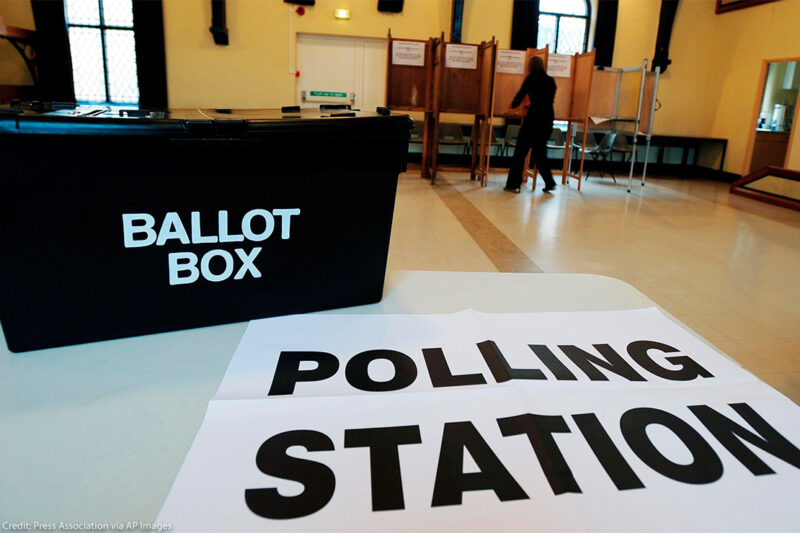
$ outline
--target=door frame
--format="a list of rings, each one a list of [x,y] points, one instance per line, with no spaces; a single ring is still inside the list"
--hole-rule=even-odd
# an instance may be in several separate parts
[[[750,174],[749,170],[752,160],[755,143],[756,128],[752,127],[753,123],[757,125],[764,96],[767,75],[770,63],[791,62],[800,62],[800,57],[788,57],[790,58],[766,59],[762,61],[761,69],[753,112],[749,126],[749,133],[742,170],[742,175]],[[791,149],[795,136],[795,132],[798,126],[797,122],[800,108],[800,93],[795,107],[792,122],[792,127],[789,138],[787,151],[781,166],[786,169],[786,164],[791,153]]]
[[[370,41],[387,43],[388,47],[388,39],[385,37],[379,37],[362,35],[331,33],[327,33],[304,31],[296,31],[294,37],[294,62],[295,72],[300,71],[299,56],[299,45],[301,36],[308,37],[323,37],[349,39],[357,41]],[[300,87],[301,81],[297,76],[294,85],[294,91],[295,105],[302,105],[302,101],[300,95]],[[383,75],[385,78],[385,71]]]

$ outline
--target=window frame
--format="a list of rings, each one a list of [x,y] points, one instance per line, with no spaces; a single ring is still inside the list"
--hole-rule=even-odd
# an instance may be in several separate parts
[[[555,49],[550,51],[552,53],[558,53],[558,40],[562,17],[580,19],[584,19],[586,23],[584,32],[582,50],[580,53],[586,53],[591,22],[591,2],[588,0],[584,0],[586,7],[586,15],[575,15],[537,10],[537,46],[541,46],[538,42],[538,37],[539,19],[542,15],[553,16],[556,18],[555,33]],[[540,3],[537,1],[537,6]]]
[[[69,28],[81,28],[96,29],[100,30],[100,39],[103,62],[105,99],[101,102],[88,102],[94,105],[102,104],[117,105],[139,105],[141,98],[141,92],[138,71],[138,53],[136,53],[135,60],[137,67],[137,77],[136,75],[138,97],[136,103],[128,102],[114,102],[110,98],[109,73],[106,40],[106,30],[118,30],[129,31],[133,35],[135,44],[136,40],[135,22],[129,27],[125,26],[111,25],[106,24],[104,15],[103,4],[103,0],[97,0],[98,6],[98,24],[76,23],[69,22],[69,18],[67,10],[66,2],[64,2],[66,29],[67,38],[69,42]],[[70,50],[72,44],[70,41]]]

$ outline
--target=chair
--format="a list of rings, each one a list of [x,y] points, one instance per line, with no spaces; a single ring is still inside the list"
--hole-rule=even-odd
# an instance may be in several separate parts
[[[492,137],[489,141],[489,152],[491,152],[496,146],[500,146],[500,150],[498,150],[498,155],[502,154],[503,150],[502,143],[497,140],[497,136],[494,132],[494,126],[492,129]],[[467,153],[470,154],[472,153],[472,136],[469,139],[469,146],[467,149]]]
[[[614,141],[612,149],[612,153],[619,153],[623,154],[623,161],[630,161],[631,157],[633,153],[633,148],[629,144],[627,140],[627,135],[623,134],[617,134]]]
[[[613,151],[613,144],[618,134],[611,132],[605,134],[597,146],[590,153],[587,148],[587,153],[592,157],[593,161],[600,162],[607,167],[608,171],[615,183],[616,183],[616,179],[608,164]],[[602,166],[597,165],[602,177],[603,173]],[[589,175],[587,170],[587,181]]]
[[[517,140],[520,129],[520,125],[512,124],[506,126],[503,145],[500,151],[500,156],[506,156],[508,153],[508,147],[516,147]]]
[[[563,132],[558,128],[554,128],[546,145],[547,149],[566,149],[566,144]]]
[[[463,153],[466,153],[469,143],[463,136],[461,126],[460,124],[452,123],[441,123],[439,127],[439,136],[438,140],[440,145],[459,146],[463,147]]]
[[[409,143],[423,143],[423,125],[421,122],[415,121],[412,129],[410,133]]]

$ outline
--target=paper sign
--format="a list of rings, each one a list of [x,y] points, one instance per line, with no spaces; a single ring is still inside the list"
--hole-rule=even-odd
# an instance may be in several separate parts
[[[469,45],[447,44],[445,52],[445,68],[477,69],[477,57],[478,47],[473,45]]]
[[[428,392],[458,388],[484,389],[511,385],[538,390],[558,388],[568,391],[595,388],[614,391],[647,387],[692,387],[754,380],[751,374],[719,354],[654,309],[603,312],[495,314],[474,311],[437,315],[307,315],[272,318],[250,322],[214,399],[260,399],[283,396],[333,396],[365,393],[364,388],[380,388],[377,384],[363,381],[387,382],[384,392]],[[616,372],[601,369],[602,381],[586,374],[575,360],[612,357],[620,361]],[[494,375],[505,362],[513,369],[538,369],[537,379],[499,381]],[[670,374],[681,366],[668,362],[675,357],[684,357],[687,367],[701,367],[713,377],[704,377],[699,369],[684,374]],[[315,380],[297,380],[297,364],[303,367],[323,366]],[[441,385],[447,372],[454,375],[470,375],[458,384]],[[369,366],[369,377],[357,369]],[[392,376],[402,376],[390,387]],[[338,371],[326,375],[334,365]],[[647,359],[638,355],[646,349]],[[683,379],[699,372],[694,379]]]
[[[525,70],[526,51],[508,50],[498,50],[497,55],[497,73],[524,74]]]
[[[679,390],[582,391],[576,392],[499,389],[411,394],[211,402],[205,420],[156,522],[172,524],[174,532],[265,531],[645,531],[664,532],[687,531],[789,531],[798,527],[797,488],[800,484],[798,407],[762,383]],[[731,431],[731,423],[754,435],[744,440]],[[766,438],[768,452],[755,443]]]
[[[797,529],[796,489],[800,484],[800,408],[654,309],[612,312],[491,314],[469,311],[440,315],[307,315],[259,320],[249,325],[157,520],[180,531],[587,531],[769,531]]]
[[[569,77],[571,73],[571,55],[561,54],[549,54],[547,62],[547,74],[553,77]]]
[[[424,66],[425,43],[421,42],[405,41],[398,41],[396,40],[392,42],[392,64],[397,65],[420,66]]]

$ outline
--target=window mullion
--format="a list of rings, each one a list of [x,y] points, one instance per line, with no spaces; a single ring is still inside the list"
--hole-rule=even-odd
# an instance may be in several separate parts
[[[104,74],[104,81],[106,102],[111,102],[108,75],[108,63],[106,45],[106,31],[104,27],[105,23],[103,9],[103,4],[102,0],[98,0],[100,21],[101,25],[100,29],[102,53]]]
[[[554,49],[555,47],[554,53],[558,53],[558,47],[559,39],[558,41],[560,24],[561,19],[561,15],[556,14],[555,17],[556,17],[555,34],[554,43],[555,41]]]

